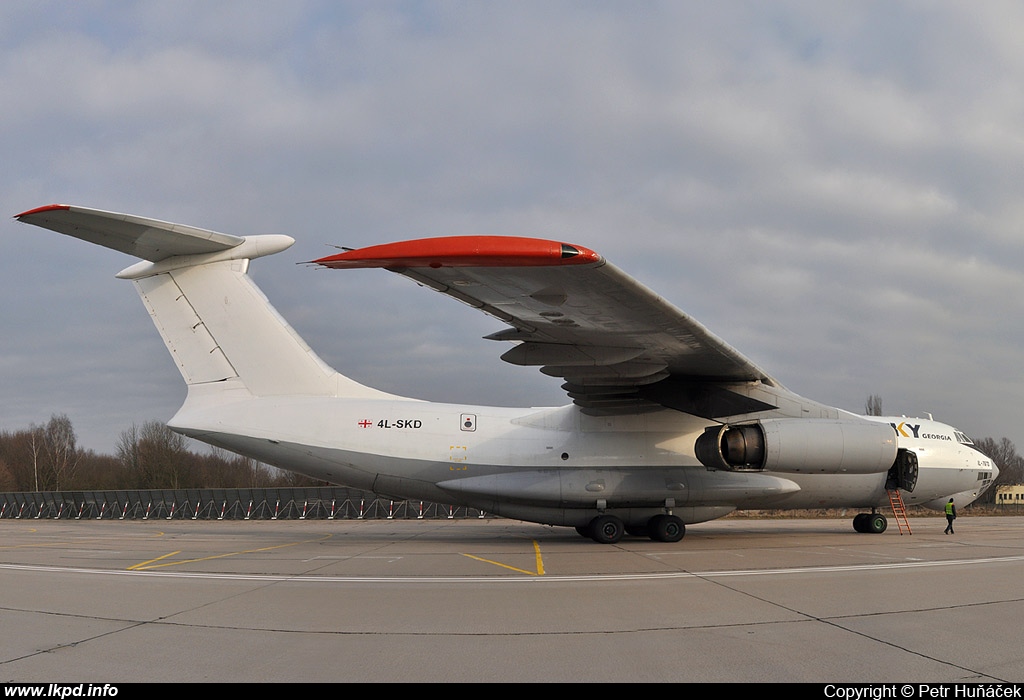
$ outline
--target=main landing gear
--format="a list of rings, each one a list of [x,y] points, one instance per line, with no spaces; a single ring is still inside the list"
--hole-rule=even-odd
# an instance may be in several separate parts
[[[887,527],[887,520],[885,516],[879,513],[861,513],[854,517],[853,522],[854,530],[860,533],[881,533],[885,531]]]
[[[613,515],[600,515],[591,520],[588,525],[576,527],[577,532],[582,536],[591,538],[596,542],[604,544],[614,544],[621,540],[624,534],[636,536],[648,536],[651,540],[661,542],[678,542],[685,536],[685,524],[678,516],[665,514],[654,515],[645,525],[634,525],[626,526],[621,519]]]

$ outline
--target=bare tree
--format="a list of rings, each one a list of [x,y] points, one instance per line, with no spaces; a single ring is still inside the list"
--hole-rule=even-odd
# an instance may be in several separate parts
[[[149,472],[155,476],[155,487],[176,489],[189,487],[188,476],[192,470],[192,464],[184,436],[173,431],[160,421],[149,421],[142,426],[139,443],[143,461],[148,464]]]
[[[191,470],[193,460],[191,454],[187,451],[185,438],[169,429],[164,423],[154,420],[145,422],[141,427],[134,424],[121,433],[118,444],[118,457],[136,488],[184,488],[192,486],[186,476]]]
[[[52,476],[52,490],[59,490],[73,480],[76,472],[79,460],[79,451],[77,447],[75,433],[71,422],[66,414],[54,414],[41,432],[43,450],[47,465]]]
[[[37,492],[40,491],[39,475],[40,459],[44,444],[43,435],[43,428],[33,424],[30,426],[29,435],[29,449],[31,456],[33,479],[33,491]]]
[[[0,459],[0,491],[12,491],[16,489],[17,485],[17,481],[13,472],[4,459]]]
[[[7,467],[15,482],[12,490],[25,491],[38,491],[44,486],[40,484],[41,477],[44,481],[49,477],[44,468],[43,435],[43,428],[33,425],[29,428],[13,432],[4,431],[0,433],[0,460],[6,463]],[[43,469],[42,475],[39,469]]]
[[[996,487],[1003,485],[1020,484],[1024,479],[1024,458],[1017,454],[1014,443],[1005,437],[997,441],[989,437],[974,441],[975,447],[987,456],[991,458],[1000,471],[999,475],[994,484],[982,497],[983,502],[994,502]]]
[[[126,471],[135,474],[139,473],[141,469],[139,451],[139,430],[136,424],[132,423],[130,427],[121,432],[119,437],[117,447],[117,456]]]
[[[872,394],[867,399],[865,407],[865,415],[872,416],[883,416],[882,407],[882,399],[880,395]]]
[[[169,488],[305,486],[320,485],[317,481],[262,464],[252,459],[215,448],[208,454],[198,454],[187,450],[188,440],[157,421],[132,425],[120,434],[115,456],[100,455],[76,446],[74,432],[66,416],[56,415],[47,424],[13,432],[0,431],[0,490],[45,491],[60,489]]]

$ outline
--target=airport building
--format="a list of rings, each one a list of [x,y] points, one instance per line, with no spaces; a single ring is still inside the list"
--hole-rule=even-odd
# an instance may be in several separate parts
[[[998,506],[1007,506],[1011,505],[1020,506],[1024,506],[1024,484],[1015,484],[1013,485],[1006,485],[997,487],[995,498],[995,504]]]

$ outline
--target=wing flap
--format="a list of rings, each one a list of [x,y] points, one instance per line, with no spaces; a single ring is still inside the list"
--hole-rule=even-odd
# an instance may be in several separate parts
[[[17,220],[45,228],[154,262],[177,256],[217,252],[238,246],[244,241],[243,237],[224,234],[188,226],[124,214],[68,205],[50,205],[26,211],[15,216]]]
[[[640,356],[645,352],[644,348],[632,347],[619,348],[596,345],[584,345],[538,342],[522,342],[503,354],[500,358],[508,363],[524,366],[549,366],[553,365],[578,367],[607,366],[623,363]]]

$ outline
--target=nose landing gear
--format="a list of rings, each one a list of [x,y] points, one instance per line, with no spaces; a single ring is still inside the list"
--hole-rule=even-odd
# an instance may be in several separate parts
[[[853,518],[853,526],[855,530],[860,533],[873,533],[877,534],[885,531],[887,527],[887,520],[885,516],[879,513],[861,513]]]

